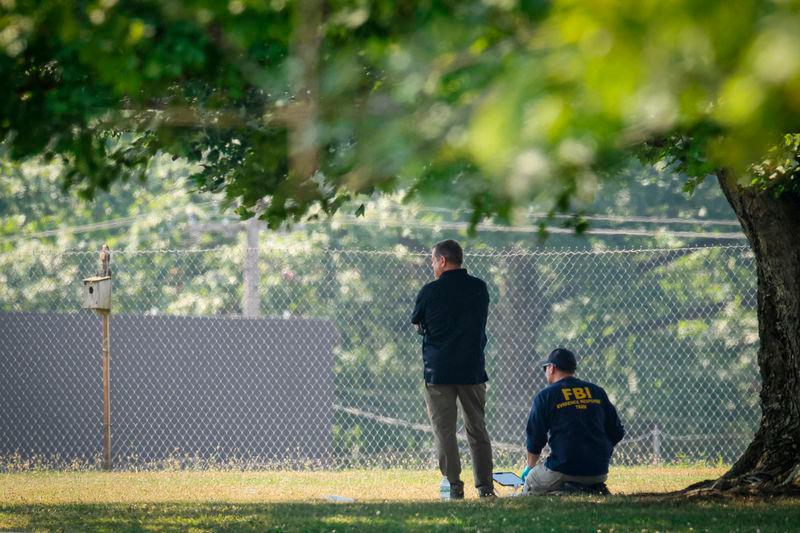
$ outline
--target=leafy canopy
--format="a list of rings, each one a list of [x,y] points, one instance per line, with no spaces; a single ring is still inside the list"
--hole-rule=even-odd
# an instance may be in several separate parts
[[[89,198],[115,181],[141,178],[148,158],[161,151],[201,164],[193,179],[200,190],[221,191],[247,215],[258,202],[270,224],[336,210],[352,194],[403,189],[414,195],[444,195],[473,206],[475,221],[490,214],[510,219],[514,207],[542,200],[563,211],[591,199],[599,181],[610,177],[631,153],[676,165],[695,181],[723,166],[775,192],[798,188],[797,161],[800,97],[800,3],[792,0],[616,1],[541,0],[425,1],[307,0],[155,1],[1,0],[0,5],[0,72],[6,88],[0,95],[0,132],[16,159],[40,154],[61,160],[66,167],[64,185]],[[318,172],[297,172],[297,148]]]

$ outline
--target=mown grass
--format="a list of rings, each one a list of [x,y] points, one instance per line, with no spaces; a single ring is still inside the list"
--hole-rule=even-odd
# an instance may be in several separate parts
[[[83,471],[67,472],[47,470],[0,474],[0,504],[30,504],[172,502],[221,502],[244,503],[273,502],[308,502],[323,500],[329,495],[339,495],[362,501],[414,501],[435,500],[438,496],[439,474],[431,470],[372,469],[366,470],[316,471],[173,471],[121,472]],[[726,469],[700,466],[664,467],[612,467],[608,484],[614,494],[629,494],[647,492],[665,492],[679,489],[697,481],[719,476]],[[466,487],[473,485],[470,473],[464,472]],[[467,498],[476,498],[474,491],[467,490]]]
[[[0,474],[0,529],[97,531],[126,530],[208,530],[337,531],[359,529],[390,531],[424,530],[539,531],[561,530],[602,531],[788,531],[800,527],[800,500],[662,501],[632,493],[668,491],[720,474],[723,469],[699,467],[613,468],[608,486],[618,495],[610,497],[559,497],[501,498],[488,503],[471,497],[462,502],[436,502],[438,474],[426,471],[390,470],[303,472],[226,472],[202,471],[146,472],[33,472]],[[357,503],[331,504],[324,499],[331,494],[355,498]]]

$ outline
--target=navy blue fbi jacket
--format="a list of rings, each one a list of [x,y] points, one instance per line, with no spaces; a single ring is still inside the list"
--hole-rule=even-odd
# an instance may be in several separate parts
[[[606,475],[613,448],[624,437],[624,430],[614,407],[601,387],[574,377],[568,377],[549,385],[535,396],[526,427],[526,444],[528,452],[538,455],[549,439],[551,452],[544,465],[549,469],[569,475],[582,476]]]
[[[466,269],[457,269],[443,272],[440,278],[425,285],[418,294],[411,320],[412,324],[418,324],[422,327],[423,344],[424,380],[430,384],[479,384],[488,381],[485,366],[484,350],[487,340],[485,330],[488,313],[489,296],[485,282],[478,278],[468,275]]]

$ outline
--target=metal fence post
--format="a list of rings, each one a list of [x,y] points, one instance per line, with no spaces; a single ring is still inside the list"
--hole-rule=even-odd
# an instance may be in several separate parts
[[[259,284],[260,280],[259,263],[259,238],[260,222],[257,217],[253,217],[246,222],[245,261],[243,275],[243,301],[242,306],[243,316],[250,317],[258,317],[260,314],[260,303]]]
[[[652,431],[652,441],[653,463],[657,465],[661,463],[661,447],[662,433],[659,429],[657,425],[655,425]]]

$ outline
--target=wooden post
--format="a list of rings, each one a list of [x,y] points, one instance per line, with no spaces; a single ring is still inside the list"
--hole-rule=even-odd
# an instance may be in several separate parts
[[[101,249],[100,260],[100,275],[83,279],[83,298],[82,307],[95,310],[102,317],[102,363],[103,385],[103,468],[110,471],[112,467],[111,440],[110,391],[110,333],[111,293],[111,269],[110,264],[111,252],[108,246],[104,244]]]
[[[100,310],[102,321],[103,342],[102,349],[103,353],[102,357],[103,377],[103,411],[104,445],[104,461],[103,465],[105,470],[112,470],[111,440],[110,397],[110,330],[109,326],[110,318],[110,310]]]

